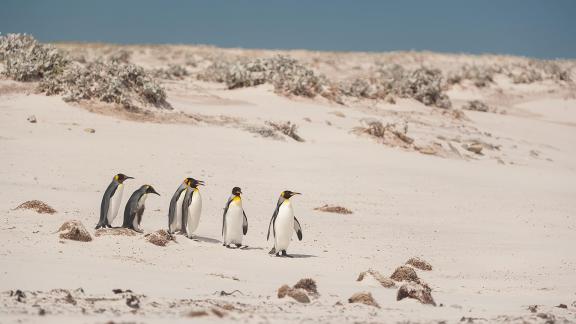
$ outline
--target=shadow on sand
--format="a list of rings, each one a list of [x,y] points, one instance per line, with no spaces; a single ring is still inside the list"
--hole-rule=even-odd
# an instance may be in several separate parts
[[[202,242],[210,243],[214,244],[218,244],[223,243],[219,240],[207,237],[199,236],[194,236],[190,239]]]

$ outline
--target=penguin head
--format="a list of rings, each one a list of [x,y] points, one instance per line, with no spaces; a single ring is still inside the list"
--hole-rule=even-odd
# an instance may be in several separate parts
[[[289,190],[286,190],[281,193],[281,197],[286,198],[284,199],[288,199],[295,195],[299,195],[302,193],[294,192],[293,192]]]
[[[146,194],[151,193],[155,194],[159,196],[161,195],[157,192],[155,190],[151,185],[145,185],[142,187],[145,187],[145,192]]]
[[[196,188],[200,185],[204,185],[204,181],[200,180],[197,180],[193,178],[186,178],[184,181],[184,183],[192,188]]]
[[[234,187],[232,190],[232,195],[236,196],[240,196],[242,193],[241,188],[239,187]]]
[[[128,176],[121,173],[118,173],[114,178],[117,182],[122,183],[127,179],[135,179],[132,177]]]

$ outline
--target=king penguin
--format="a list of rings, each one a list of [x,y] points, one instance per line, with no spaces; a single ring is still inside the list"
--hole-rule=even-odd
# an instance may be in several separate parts
[[[134,179],[121,173],[120,174],[115,175],[112,181],[107,188],[103,196],[101,203],[100,218],[98,223],[95,229],[104,228],[109,228],[117,215],[120,205],[122,197],[124,187],[123,182],[127,179]]]
[[[180,233],[190,238],[191,238],[193,233],[195,232],[198,227],[201,213],[202,205],[202,201],[200,193],[198,187],[200,185],[204,185],[203,181],[192,178],[188,178],[189,180],[189,185],[186,191],[182,204],[182,217]]]
[[[231,249],[231,244],[235,244],[237,249],[242,246],[242,240],[244,235],[246,235],[248,228],[248,221],[242,206],[242,201],[241,196],[242,192],[240,187],[233,187],[232,193],[227,202],[224,209],[223,216],[222,232],[223,238],[223,245]]]
[[[138,232],[143,233],[143,231],[140,227],[141,222],[145,207],[145,202],[148,194],[152,193],[160,196],[151,185],[143,185],[131,195],[126,205],[124,213],[124,219],[122,227],[131,229]]]
[[[286,190],[281,193],[274,212],[271,219],[268,230],[267,239],[268,240],[270,236],[270,231],[272,228],[272,232],[274,241],[274,246],[268,254],[276,254],[276,256],[290,257],[286,251],[291,241],[293,230],[295,231],[299,240],[302,240],[302,230],[299,222],[294,215],[293,207],[290,198],[295,195],[299,195],[299,193]]]
[[[175,192],[171,199],[169,207],[168,224],[168,231],[172,234],[181,229],[182,215],[182,205],[187,189],[190,188],[190,184],[193,179],[191,178],[186,178],[180,185]]]

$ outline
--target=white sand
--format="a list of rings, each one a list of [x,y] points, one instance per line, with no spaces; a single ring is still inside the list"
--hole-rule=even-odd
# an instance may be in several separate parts
[[[17,92],[0,96],[0,264],[0,322],[27,322],[90,323],[112,320],[157,323],[160,319],[187,322],[189,310],[209,310],[215,302],[232,304],[235,310],[225,310],[224,320],[239,319],[246,322],[460,321],[462,317],[484,318],[493,321],[519,320],[544,321],[527,310],[528,305],[537,304],[543,312],[576,322],[576,218],[576,100],[551,95],[503,106],[510,114],[465,112],[470,121],[462,121],[466,128],[491,133],[490,141],[503,148],[472,159],[442,158],[385,146],[365,137],[350,133],[363,117],[386,118],[391,110],[426,114],[420,118],[446,126],[414,127],[416,141],[433,141],[438,134],[459,132],[453,122],[412,100],[401,100],[395,105],[345,107],[318,101],[278,97],[268,86],[230,91],[195,81],[203,90],[202,94],[169,85],[169,100],[177,111],[241,118],[241,123],[262,125],[265,120],[296,122],[306,142],[280,141],[260,137],[233,125],[143,123],[89,112],[53,97]],[[199,242],[178,236],[176,242],[160,248],[145,241],[142,236],[102,236],[86,243],[59,240],[55,231],[65,220],[78,219],[94,234],[101,197],[112,176],[119,171],[137,178],[126,182],[123,203],[142,183],[152,184],[161,195],[148,197],[143,223],[145,233],[167,227],[168,200],[186,175],[204,180],[202,219],[198,230]],[[432,295],[441,307],[424,306],[413,300],[396,301],[396,289],[387,289],[372,281],[356,283],[357,274],[373,267],[387,276],[412,256],[421,256],[433,265],[433,272],[417,271],[419,276],[433,288]],[[295,259],[269,257],[265,235],[278,195],[285,188],[304,193],[293,199],[305,239],[292,242],[289,251]],[[250,227],[244,242],[250,250],[226,250],[220,243],[222,208],[233,186],[241,186]],[[42,291],[49,296],[59,295],[49,289],[81,289],[85,292],[74,297],[115,297],[112,288],[130,289],[141,296],[141,308],[133,313],[123,299],[64,306],[40,298],[34,302],[29,292],[27,303],[18,303],[6,290]],[[317,280],[320,296],[307,305],[276,297],[276,291],[282,284],[293,284],[304,276]],[[45,201],[59,212],[49,215],[12,209],[23,202],[34,199]],[[382,309],[347,303],[347,298],[357,291],[371,291]],[[341,205],[354,211],[350,216],[313,211],[325,204]],[[214,292],[237,290],[242,292],[223,298]],[[201,321],[221,321],[211,313]],[[35,125],[25,119],[32,114],[39,119]],[[121,225],[123,205],[114,225]],[[37,316],[38,307],[46,310],[46,317]],[[457,91],[463,99],[468,96],[463,89]],[[334,116],[333,111],[343,112],[345,117]],[[568,309],[554,308],[562,302]],[[94,135],[83,131],[94,127]],[[89,310],[82,315],[81,304]]]

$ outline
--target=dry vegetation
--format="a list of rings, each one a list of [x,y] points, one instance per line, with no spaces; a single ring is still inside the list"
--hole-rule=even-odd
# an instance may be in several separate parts
[[[81,222],[77,220],[71,220],[62,224],[58,230],[60,239],[64,239],[78,241],[87,242],[92,241],[92,237]]]
[[[326,204],[322,206],[314,208],[314,210],[331,213],[344,214],[352,214],[352,211],[344,207],[340,206],[335,206]]]
[[[56,210],[47,204],[41,201],[37,200],[30,200],[32,201],[27,201],[21,204],[14,209],[18,210],[20,209],[33,210],[37,212],[37,213],[44,214],[52,214],[56,213]]]

